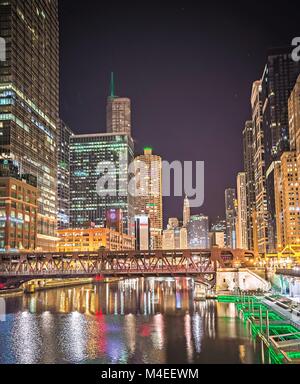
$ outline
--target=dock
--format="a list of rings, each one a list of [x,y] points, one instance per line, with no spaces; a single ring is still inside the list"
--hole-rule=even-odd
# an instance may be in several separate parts
[[[261,339],[264,348],[268,349],[270,357],[271,363],[276,364],[300,364],[300,318],[298,314],[298,309],[294,308],[290,309],[289,305],[285,303],[286,309],[282,304],[279,297],[272,300],[265,296],[251,296],[235,295],[225,296],[223,295],[218,297],[218,301],[231,303],[235,304],[239,318],[244,321],[249,328],[253,339]]]

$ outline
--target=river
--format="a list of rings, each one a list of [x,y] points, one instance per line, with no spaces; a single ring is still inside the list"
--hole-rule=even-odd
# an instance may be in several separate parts
[[[191,280],[185,279],[168,280],[152,279],[141,279],[112,283],[53,289],[29,295],[14,296],[6,299],[6,320],[0,323],[0,364],[79,363],[111,364],[168,363],[172,364],[183,363],[225,363],[229,364],[260,363],[260,352],[251,339],[244,323],[236,317],[235,304],[219,303],[213,300],[194,302],[192,284]]]

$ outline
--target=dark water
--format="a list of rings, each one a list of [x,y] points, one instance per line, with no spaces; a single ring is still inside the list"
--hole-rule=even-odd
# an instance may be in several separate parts
[[[71,288],[57,289],[6,299],[7,314],[5,322],[0,322],[0,363],[149,363],[259,363],[259,351],[253,343],[243,322],[236,318],[234,304],[215,303],[215,301],[193,302],[193,292],[190,288],[191,282],[185,279],[173,281],[142,280]]]

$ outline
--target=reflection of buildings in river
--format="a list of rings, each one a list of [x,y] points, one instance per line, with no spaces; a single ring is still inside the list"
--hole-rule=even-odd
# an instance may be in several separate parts
[[[176,308],[185,311],[190,309],[191,296],[188,290],[188,286],[183,284],[177,284],[176,281],[162,281],[154,279],[144,279],[136,280],[131,281],[127,280],[114,284],[105,284],[105,296],[103,296],[103,286],[97,288],[98,301],[105,303],[105,313],[110,314],[119,314],[124,315],[132,313],[147,315],[153,314],[161,312],[166,313],[172,311]]]
[[[88,337],[88,333],[87,320],[85,316],[76,311],[69,314],[64,318],[63,324],[60,329],[59,339],[60,337],[60,344],[62,347],[62,352],[66,360],[72,363],[77,363],[83,361],[86,357],[86,349]]]
[[[152,341],[155,348],[155,349],[162,350],[164,349],[165,343],[164,330],[165,332],[164,326],[165,328],[164,321],[164,317],[160,314],[156,314],[153,319],[154,323],[154,332],[152,335]]]
[[[130,356],[134,355],[136,347],[136,318],[133,314],[129,314],[125,316],[124,323],[124,330],[126,342],[127,347],[129,355]]]
[[[41,326],[41,339],[43,340],[43,344],[47,346],[47,347],[43,349],[43,353],[42,360],[43,364],[50,364],[56,361],[57,357],[56,345],[55,324],[53,315],[48,310],[42,313],[40,320]]]
[[[15,316],[11,331],[12,335],[11,340],[12,340],[12,344],[11,348],[16,362],[19,364],[34,364],[39,362],[41,348],[42,344],[42,340],[41,335],[39,331],[40,329],[37,317],[33,314],[28,313],[30,312],[20,312]]]
[[[211,300],[206,300],[208,301],[203,301],[195,303],[194,306],[194,312],[199,313],[200,316],[203,320],[203,325],[205,332],[204,332],[207,337],[215,339],[216,337],[216,331],[215,322],[216,314],[215,301]]]
[[[238,323],[236,320],[236,311],[235,304],[231,303],[216,303],[217,313],[217,321],[216,321],[218,332],[218,338],[236,338],[238,333],[237,325]]]
[[[192,335],[191,318],[190,314],[187,313],[185,316],[184,321],[184,333],[186,338],[186,342],[187,356],[188,363],[193,363],[193,353],[194,355],[193,346]]]
[[[197,313],[195,313],[192,318],[192,323],[193,335],[195,347],[196,352],[199,353],[201,352],[201,342],[203,335],[203,320],[199,314]]]
[[[105,355],[107,347],[107,333],[106,318],[103,314],[101,309],[97,314],[96,319],[97,334],[98,350],[100,354]]]

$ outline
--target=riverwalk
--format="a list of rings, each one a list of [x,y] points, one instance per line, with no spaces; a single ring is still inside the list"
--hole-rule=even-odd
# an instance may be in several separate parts
[[[291,301],[283,297],[277,295],[271,296],[263,296],[229,295],[231,296],[219,296],[217,301],[226,302],[231,302],[235,304],[238,317],[247,325],[254,340],[259,339],[262,343],[262,357],[264,362],[266,354],[268,362],[275,364],[300,364],[300,317],[297,316],[298,310],[293,308],[289,309]]]

